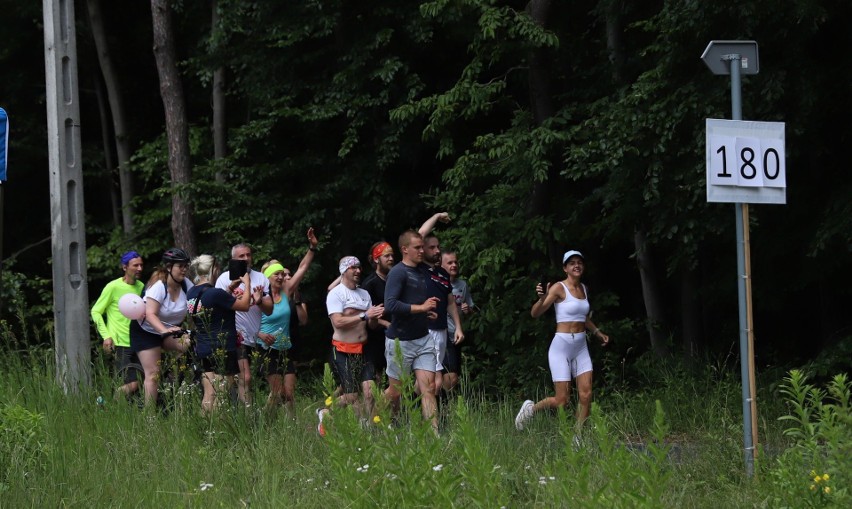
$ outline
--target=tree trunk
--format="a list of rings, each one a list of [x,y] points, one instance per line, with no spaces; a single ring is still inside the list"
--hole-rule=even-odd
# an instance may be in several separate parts
[[[701,301],[699,293],[700,284],[697,270],[689,267],[684,267],[681,272],[681,308],[684,355],[686,365],[693,365],[695,361],[702,358],[705,351],[702,322]]]
[[[649,334],[652,351],[659,357],[667,357],[669,352],[665,336],[660,326],[663,322],[663,307],[658,284],[658,279],[647,241],[645,232],[638,228],[634,233],[634,241],[636,253],[636,258],[641,280],[643,299],[647,316],[647,329]]]
[[[212,96],[213,120],[212,128],[214,151],[214,161],[216,165],[215,181],[224,185],[225,177],[221,170],[222,162],[227,155],[226,101],[225,90],[226,70],[224,66],[220,66],[213,71]],[[212,0],[212,17],[211,30],[214,35],[219,26],[218,0]],[[226,247],[223,232],[218,232],[216,236],[216,245],[223,251]]]
[[[113,171],[115,164],[111,148],[110,135],[110,121],[109,110],[99,75],[95,75],[93,78],[98,107],[102,136],[104,155],[104,177],[107,187],[107,193],[110,197],[113,220],[114,227],[121,226],[121,218],[119,197],[114,182]]]
[[[194,256],[197,252],[194,230],[193,212],[190,203],[185,199],[182,187],[189,183],[191,178],[190,155],[185,103],[177,62],[173,33],[172,16],[167,0],[151,0],[153,27],[153,49],[159,76],[161,97],[164,105],[169,154],[168,164],[172,182],[172,219],[171,223],[175,244]]]
[[[611,66],[611,75],[614,83],[621,84],[624,79],[624,65],[626,60],[622,34],[623,33],[622,10],[623,6],[621,1],[617,0],[608,0],[605,8],[606,22],[606,38],[608,55]]]
[[[643,298],[647,316],[647,328],[652,349],[657,356],[664,357],[669,355],[666,339],[660,326],[663,322],[663,303],[656,272],[646,237],[644,226],[640,223],[636,227],[634,234],[634,244],[642,289]],[[626,60],[624,45],[622,36],[623,28],[622,13],[623,5],[619,0],[605,0],[606,29],[606,40],[609,60],[612,68],[611,75],[615,86],[620,86],[625,78],[624,73],[624,64]]]
[[[535,124],[540,125],[554,114],[553,104],[551,99],[550,78],[548,71],[551,60],[545,48],[539,48],[532,51],[529,56],[530,62],[528,79],[530,96],[530,104]],[[558,177],[558,168],[555,162],[550,168],[547,178],[543,181],[534,183],[529,206],[527,210],[528,217],[541,217],[548,214],[551,197],[552,180]],[[548,18],[552,4],[552,0],[530,0],[526,6],[526,10],[537,24],[543,27],[547,25]],[[558,258],[557,247],[551,239],[548,248],[548,253],[551,260]]]
[[[132,202],[134,194],[132,177],[129,167],[129,163],[132,152],[128,135],[127,122],[121,94],[121,88],[110,51],[106,39],[103,18],[99,0],[87,0],[89,19],[101,70],[107,91],[107,95],[110,107],[117,157],[122,209],[122,224],[125,234],[130,235],[134,227],[134,213]]]
[[[217,161],[224,159],[227,153],[226,113],[225,82],[226,75],[224,67],[219,67],[214,71],[213,78],[212,91],[213,125],[214,159]],[[212,31],[216,30],[219,22],[218,9],[218,0],[212,0]],[[224,178],[220,171],[216,171],[216,181],[223,182]]]

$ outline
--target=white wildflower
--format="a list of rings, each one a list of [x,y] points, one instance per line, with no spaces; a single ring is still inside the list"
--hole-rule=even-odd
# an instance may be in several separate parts
[[[439,464],[432,467],[432,470],[437,472],[442,470],[443,468],[443,464]]]

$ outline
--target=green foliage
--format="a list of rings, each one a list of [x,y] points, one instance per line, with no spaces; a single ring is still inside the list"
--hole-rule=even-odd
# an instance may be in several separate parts
[[[27,349],[29,345],[39,344],[51,335],[53,328],[53,304],[52,281],[39,275],[26,275],[10,269],[14,263],[7,263],[4,268],[3,275],[3,283],[0,287],[0,294],[2,298],[3,308],[0,312],[3,317],[0,321],[0,334],[7,343],[17,348]]]
[[[843,335],[837,342],[832,342],[812,359],[805,363],[801,370],[820,380],[826,380],[833,376],[833,374],[840,372],[849,372],[850,367],[849,360],[852,356],[852,335]]]
[[[44,415],[30,410],[18,404],[7,402],[0,409],[0,456],[5,464],[0,473],[0,493],[8,490],[11,483],[18,483],[22,481],[29,475],[33,474],[32,470],[39,467],[40,463],[47,452],[47,437],[45,436]]]
[[[852,383],[845,374],[837,375],[822,389],[809,384],[803,371],[792,370],[779,390],[786,400],[790,414],[780,416],[779,420],[789,425],[783,432],[794,440],[793,446],[782,454],[769,468],[770,484],[772,491],[772,505],[778,507],[847,507],[852,500],[849,489],[849,473],[852,469],[852,409],[850,402]]]

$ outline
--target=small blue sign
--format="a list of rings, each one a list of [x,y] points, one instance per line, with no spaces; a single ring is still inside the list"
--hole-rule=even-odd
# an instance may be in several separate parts
[[[9,127],[9,122],[7,112],[2,108],[0,108],[0,182],[3,182],[7,180],[7,161],[8,149]]]

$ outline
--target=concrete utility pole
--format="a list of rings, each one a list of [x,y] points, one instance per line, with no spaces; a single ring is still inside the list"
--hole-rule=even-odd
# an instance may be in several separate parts
[[[57,367],[57,382],[68,392],[76,392],[81,386],[90,384],[90,340],[82,172],[74,0],[43,0],[46,79],[46,93],[50,182],[55,335],[55,352]]]

